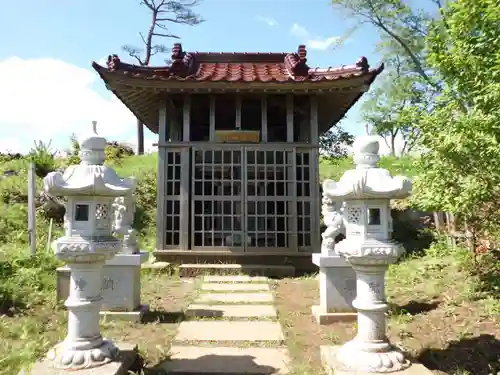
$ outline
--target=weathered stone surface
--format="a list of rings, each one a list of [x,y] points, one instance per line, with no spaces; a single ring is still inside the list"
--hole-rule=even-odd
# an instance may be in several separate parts
[[[290,361],[287,350],[280,348],[246,348],[212,347],[174,346],[170,348],[171,360],[163,362],[157,368],[171,374],[257,374],[261,375],[268,374],[288,374],[288,364]]]
[[[149,254],[145,252],[134,254],[118,254],[113,258],[107,261],[102,271],[103,279],[101,290],[102,294],[101,311],[127,311],[131,312],[137,309],[140,305],[140,294],[141,282],[140,278],[141,264],[148,260]],[[56,291],[58,300],[65,300],[69,297],[70,276],[69,267],[59,267],[56,271],[57,279],[56,283],[57,287]]]
[[[373,373],[363,372],[358,371],[354,372],[343,369],[341,363],[340,365],[336,359],[336,355],[337,351],[342,347],[340,346],[321,346],[320,349],[321,360],[325,370],[328,375],[373,375]],[[433,373],[421,364],[413,363],[410,367],[406,369],[401,371],[395,372],[395,374],[402,375],[433,375]]]
[[[333,324],[339,322],[352,322],[356,321],[357,317],[357,312],[326,312],[318,305],[313,305],[311,308],[312,314],[318,324],[322,325],[326,325]]]
[[[117,361],[109,363],[105,365],[87,370],[83,370],[77,371],[78,375],[127,375],[131,367],[135,362],[137,358],[137,345],[135,345],[124,343],[114,343],[120,350],[120,357]],[[59,370],[52,367],[52,362],[48,360],[44,360],[35,363],[28,369],[22,369],[18,375],[68,375],[68,370]]]
[[[218,283],[233,283],[246,282],[244,283],[251,282],[267,282],[270,280],[266,277],[262,276],[254,276],[256,277],[242,275],[238,275],[236,276],[205,276],[204,275],[203,280],[207,282]]]
[[[276,322],[256,321],[184,321],[179,326],[175,341],[179,342],[182,341],[277,341],[282,342],[284,339],[280,324]]]
[[[188,307],[185,313],[187,316],[198,317],[210,317],[243,318],[264,318],[275,317],[277,316],[276,309],[271,305],[213,305],[193,304]]]
[[[196,302],[197,303],[217,302],[224,303],[250,303],[273,302],[273,294],[266,292],[260,293],[211,293],[201,294]]]
[[[352,302],[356,296],[356,276],[354,271],[350,265],[343,258],[335,255],[331,256],[319,254],[313,254],[313,263],[320,267],[319,273],[320,295],[320,305],[321,313],[325,314],[333,312],[348,312],[355,313],[356,311],[352,306]]]
[[[144,315],[150,308],[146,305],[140,305],[139,308],[133,311],[100,311],[100,316],[106,321],[120,321],[137,322],[141,322]]]
[[[202,285],[201,289],[207,291],[269,291],[270,289],[268,284],[260,283],[207,283]]]

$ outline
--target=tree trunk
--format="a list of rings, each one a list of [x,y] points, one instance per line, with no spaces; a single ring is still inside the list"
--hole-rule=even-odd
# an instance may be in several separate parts
[[[137,120],[137,154],[139,155],[143,155],[144,153],[144,126],[140,120]]]

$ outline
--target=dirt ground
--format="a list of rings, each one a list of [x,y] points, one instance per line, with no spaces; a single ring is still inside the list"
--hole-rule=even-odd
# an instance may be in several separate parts
[[[390,340],[404,349],[412,360],[422,363],[436,375],[500,375],[500,320],[483,313],[484,307],[478,302],[469,302],[458,305],[446,300],[446,294],[431,296],[424,303],[415,298],[415,294],[404,294],[394,288],[389,288],[388,298],[391,304],[388,333]],[[355,323],[339,323],[321,326],[314,321],[311,312],[311,306],[319,302],[318,280],[313,279],[285,279],[278,282],[275,290],[278,313],[284,329],[287,343],[293,362],[294,374],[325,374],[322,368],[319,355],[319,345],[341,344],[355,337]],[[419,290],[418,286],[414,286],[413,290]]]

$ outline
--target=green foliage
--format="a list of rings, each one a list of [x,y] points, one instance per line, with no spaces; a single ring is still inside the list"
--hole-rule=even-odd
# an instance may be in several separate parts
[[[79,164],[80,160],[79,155],[80,147],[79,143],[75,134],[72,134],[70,138],[71,147],[69,153],[68,152],[69,155],[67,159],[67,165]]]
[[[418,123],[420,118],[427,108],[426,97],[425,93],[418,84],[414,77],[402,74],[400,65],[390,69],[383,79],[368,95],[368,99],[362,106],[363,118],[371,128],[372,133],[380,135],[385,141],[391,151],[392,155],[396,154],[396,140],[399,136],[403,141],[403,145],[400,151],[401,155],[408,153],[413,149],[416,140]]]
[[[114,162],[120,162],[126,157],[134,155],[134,151],[129,146],[115,142],[108,142],[105,149],[106,156],[106,160]]]
[[[35,172],[38,177],[43,177],[56,169],[57,165],[55,158],[55,152],[52,151],[50,146],[51,142],[47,144],[41,141],[35,141],[34,143],[35,147],[31,149],[28,156],[29,160],[33,162],[35,166]]]
[[[488,231],[500,224],[500,213],[498,209],[500,178],[500,144],[500,29],[497,24],[500,5],[497,1],[457,0],[443,10],[443,19],[435,24],[428,38],[429,62],[442,78],[443,90],[432,112],[422,118],[419,128],[421,145],[427,150],[419,161],[421,172],[415,182],[416,200],[421,207],[457,213],[466,218],[475,231]]]
[[[331,0],[334,8],[346,12],[348,16],[360,23],[369,23],[380,31],[381,40],[377,47],[384,56],[385,60],[391,65],[395,59],[399,60],[404,73],[420,77],[431,86],[435,85],[434,81],[425,60],[426,53],[425,40],[428,30],[428,26],[434,18],[432,14],[421,9],[412,8],[409,3],[402,0]],[[427,1],[427,5],[438,2],[433,1]]]
[[[347,154],[346,146],[352,145],[354,141],[354,136],[351,134],[343,130],[343,129],[338,123],[329,129],[326,133],[320,135],[319,140],[320,149],[323,156],[333,161],[336,159],[345,157]]]

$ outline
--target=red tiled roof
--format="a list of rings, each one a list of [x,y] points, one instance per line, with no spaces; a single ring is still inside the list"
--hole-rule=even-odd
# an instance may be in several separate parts
[[[325,69],[311,68],[307,64],[305,45],[300,45],[296,53],[225,53],[183,52],[181,44],[176,43],[172,50],[172,64],[164,67],[143,67],[122,62],[117,55],[109,55],[107,63],[108,71],[148,80],[170,81],[174,80],[181,81],[243,82],[275,82],[279,83],[296,82],[313,82],[330,81],[366,75],[377,75],[383,70],[383,65],[375,69],[370,69],[366,58],[362,57],[353,65],[334,68],[330,67]],[[106,69],[93,62],[93,66],[99,73]]]

